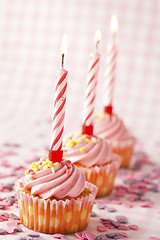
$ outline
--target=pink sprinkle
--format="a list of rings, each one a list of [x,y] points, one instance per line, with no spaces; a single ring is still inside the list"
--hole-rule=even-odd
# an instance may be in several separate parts
[[[131,229],[127,226],[122,224],[122,226],[121,224],[118,228],[118,230],[127,230]]]
[[[122,232],[117,233],[122,236],[127,237],[130,235],[126,234],[128,233]]]
[[[122,190],[117,190],[115,194],[116,197],[124,197],[126,195],[126,191],[121,189]]]
[[[150,201],[145,201],[141,203],[140,206],[140,207],[144,207],[149,208],[153,206],[153,203]]]
[[[134,206],[131,204],[124,203],[121,205],[127,208],[132,208]]]
[[[55,238],[60,239],[62,239],[60,238],[65,236],[59,233],[58,233],[51,235]]]
[[[83,235],[85,239],[86,238],[89,240],[94,240],[96,237],[97,236],[89,232],[85,231],[82,233],[82,237]]]
[[[109,229],[113,229],[116,228],[112,225],[107,223],[108,224],[105,224],[103,225]]]
[[[83,239],[82,234],[83,233],[76,233],[74,234],[78,237],[76,238]]]
[[[120,239],[116,239],[119,240],[126,240],[126,238],[118,238]]]
[[[115,204],[120,205],[123,203],[121,202],[123,201],[114,199],[110,201]]]
[[[9,228],[5,231],[9,234],[11,234],[15,232],[16,227],[14,226]]]
[[[124,219],[128,220],[126,216],[120,215],[114,217],[118,220],[119,219]]]
[[[20,222],[19,220],[12,220],[7,222],[7,226],[10,228],[11,227],[17,227],[17,225],[21,223]]]
[[[129,225],[128,227],[132,230],[138,230],[140,228],[136,225]]]
[[[154,237],[149,237],[149,239],[147,240],[160,240],[160,238]]]
[[[132,202],[136,201],[137,197],[136,195],[132,196],[131,196],[126,199],[130,202]]]
[[[103,232],[108,231],[109,228],[105,226],[102,226],[98,225],[97,228],[98,231]]]

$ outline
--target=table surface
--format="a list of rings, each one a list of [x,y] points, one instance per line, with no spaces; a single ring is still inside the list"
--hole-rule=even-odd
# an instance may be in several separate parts
[[[139,226],[139,230],[135,231],[131,230],[127,231],[128,239],[147,239],[151,236],[160,238],[159,221],[159,202],[160,172],[159,168],[160,144],[159,136],[160,128],[160,83],[159,79],[160,73],[160,49],[159,45],[160,39],[160,1],[156,0],[141,1],[137,0],[88,0],[84,2],[71,0],[38,0],[27,1],[17,0],[0,0],[0,136],[0,183],[14,183],[17,177],[23,175],[26,168],[34,161],[47,156],[50,142],[56,72],[60,65],[60,56],[59,51],[63,35],[66,31],[68,38],[68,53],[65,59],[65,68],[69,71],[65,123],[65,133],[73,132],[81,127],[88,59],[90,54],[94,49],[94,35],[97,28],[102,30],[102,40],[99,46],[101,58],[96,101],[95,112],[101,112],[103,107],[102,102],[106,49],[111,37],[109,25],[112,14],[117,14],[119,22],[119,30],[117,36],[118,55],[117,62],[117,71],[115,85],[114,110],[124,121],[138,140],[136,151],[130,169],[120,172],[116,180],[116,186],[124,185],[129,188],[145,194],[136,201],[132,202],[135,197],[135,193],[126,193],[127,189],[119,192],[120,188],[116,188],[111,195],[103,198],[106,209],[98,209],[99,205],[95,204],[93,210],[98,216],[92,217],[86,230],[96,235],[103,234],[97,230],[97,225],[103,225],[99,218],[106,217],[114,220],[117,215],[125,215],[128,219],[128,225],[134,224]],[[0,236],[0,239],[15,239],[29,232],[25,227],[21,226],[24,232],[10,235]],[[12,206],[6,208],[5,212],[18,214],[18,209]],[[3,192],[1,187],[0,197],[6,197],[10,195],[14,195],[14,191],[8,192]],[[106,206],[115,208],[117,212],[108,212]],[[0,228],[6,228],[6,222],[0,222]],[[40,234],[45,239],[51,239],[51,236]],[[106,232],[118,232],[119,230],[113,229]],[[118,195],[121,201],[114,201]],[[153,165],[147,161],[153,161]],[[20,167],[15,170],[15,166]],[[76,238],[72,234],[71,238]],[[8,167],[5,166],[8,161]]]
[[[124,232],[128,234],[127,239],[153,239],[151,237],[160,237],[159,223],[160,219],[160,210],[159,206],[160,190],[160,167],[157,163],[153,162],[153,156],[151,159],[142,151],[138,147],[133,157],[131,165],[129,169],[121,169],[118,174],[115,188],[109,196],[97,199],[93,207],[93,212],[96,213],[96,217],[91,217],[89,224],[85,231],[93,233],[97,236],[103,234]],[[28,160],[17,166],[8,160],[8,165],[6,160],[2,162],[3,166],[0,175],[1,184],[5,186],[8,183],[14,183],[19,176],[23,176],[26,166],[28,166]],[[128,220],[127,226],[134,225],[138,225],[138,230],[129,230],[125,231],[116,229],[109,229],[104,232],[100,232],[97,228],[97,226],[103,226],[103,222],[99,219],[104,218],[115,220],[117,216],[125,216]],[[17,239],[32,232],[21,224],[18,226],[23,229],[23,233],[10,234],[1,236],[2,239]],[[3,156],[13,159],[17,158],[16,154],[17,152],[18,146],[12,146],[5,145],[6,150]],[[9,199],[9,196],[15,195],[14,188],[12,191],[4,192],[4,188],[1,187],[0,197]],[[0,211],[2,213],[4,212],[18,214],[18,210],[14,204],[11,206],[7,206],[5,210]],[[0,228],[7,229],[7,221],[5,221],[0,223]],[[52,239],[51,235],[41,234],[42,239]],[[68,238],[75,239],[77,237],[73,234],[71,235],[67,235]],[[9,176],[14,175],[16,176]]]

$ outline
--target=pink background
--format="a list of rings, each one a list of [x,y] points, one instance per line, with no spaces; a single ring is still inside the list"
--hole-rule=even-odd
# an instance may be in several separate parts
[[[106,52],[106,48],[111,38],[109,26],[112,14],[117,14],[119,21],[119,30],[117,38],[118,48],[119,53],[118,58],[117,74],[115,86],[115,97],[114,104],[116,113],[124,120],[126,124],[133,132],[139,140],[149,146],[154,145],[159,140],[160,124],[160,80],[159,82],[160,69],[159,65],[160,59],[160,49],[159,45],[160,41],[160,2],[157,0],[147,0],[143,1],[135,0],[117,0],[113,1],[105,0],[70,1],[60,0],[11,0],[4,1],[0,0],[0,7],[0,103],[1,115],[0,119],[1,137],[1,143],[15,140],[18,144],[23,143],[26,148],[44,145],[49,145],[51,132],[51,124],[56,73],[60,66],[60,55],[59,51],[63,34],[67,32],[68,38],[68,54],[65,60],[65,68],[69,71],[65,127],[65,132],[75,131],[80,128],[84,101],[84,94],[89,54],[94,50],[94,37],[95,31],[99,28],[102,32],[102,41],[99,47],[101,55],[101,61],[96,103],[96,112],[102,111],[102,95]],[[39,141],[38,136],[43,134],[43,138]]]

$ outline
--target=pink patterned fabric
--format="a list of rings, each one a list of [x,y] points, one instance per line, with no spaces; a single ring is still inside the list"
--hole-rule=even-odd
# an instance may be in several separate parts
[[[96,30],[100,29],[102,33],[102,39],[99,49],[101,55],[95,112],[103,112],[103,92],[106,50],[111,38],[109,26],[112,14],[117,14],[119,22],[119,30],[117,34],[117,43],[118,53],[113,105],[115,113],[124,120],[126,125],[139,140],[144,149],[152,155],[152,160],[159,162],[160,148],[159,134],[160,130],[160,82],[159,78],[160,74],[159,62],[160,58],[160,26],[160,1],[156,0],[141,1],[137,0],[121,0],[113,1],[107,0],[69,1],[33,0],[26,1],[18,0],[1,1],[0,10],[0,115],[0,161],[6,163],[6,159],[16,165],[24,165],[24,161],[29,162],[47,156],[50,142],[53,111],[53,104],[56,72],[59,68],[59,51],[63,35],[66,31],[68,38],[68,54],[65,59],[65,67],[68,71],[68,83],[66,109],[65,128],[66,133],[75,131],[81,127],[85,92],[85,85],[87,73],[88,57],[93,50],[93,38]],[[152,197],[157,199],[154,208],[142,208],[140,215],[139,207],[128,209],[121,206],[117,207],[120,215],[126,214],[130,219],[130,224],[136,224],[141,226],[139,231],[129,231],[130,239],[147,239],[151,236],[160,237],[158,214],[153,218],[153,214],[158,213],[159,196],[153,193]],[[101,217],[106,217],[102,210],[99,210]],[[13,236],[5,236],[6,240],[13,239]],[[88,227],[88,231],[92,231],[92,222]],[[1,171],[5,175],[10,173]]]

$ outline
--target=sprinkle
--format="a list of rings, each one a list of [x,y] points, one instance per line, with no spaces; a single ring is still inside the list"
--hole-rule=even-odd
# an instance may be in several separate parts
[[[47,166],[48,164],[48,162],[43,162],[43,166]]]
[[[86,138],[85,134],[84,136],[83,134],[81,138],[84,140]]]
[[[0,229],[0,235],[4,235],[6,232],[6,230],[1,228]]]
[[[55,173],[55,171],[54,167],[51,167],[52,174],[53,173]]]
[[[126,219],[127,221],[127,217],[122,215],[117,215],[119,216],[115,216],[115,217],[117,220],[120,219]]]
[[[90,141],[90,139],[88,138],[86,138],[86,142],[89,143]]]
[[[38,167],[34,167],[34,172],[38,172],[39,171]]]
[[[109,238],[113,238],[118,235],[115,233],[109,233],[105,235]]]
[[[17,227],[17,225],[21,223],[20,222],[19,220],[12,220],[7,222],[7,227],[10,227],[8,228],[13,227]]]
[[[49,162],[48,165],[49,168],[54,167],[54,164],[51,162]]]
[[[97,138],[93,137],[92,140],[92,142],[97,143],[98,142]]]
[[[48,169],[48,166],[44,166],[43,169],[44,170]]]
[[[120,223],[113,220],[111,220],[111,224],[115,227],[118,228],[120,225]]]
[[[60,238],[65,236],[59,233],[58,233],[51,235],[55,238],[60,239],[62,239]]]
[[[94,240],[96,237],[97,236],[91,233],[86,231],[85,230],[82,234],[82,236],[86,239],[90,240]]]
[[[34,162],[32,163],[30,168],[33,168],[35,166],[36,162]]]
[[[105,235],[98,235],[97,237],[96,235],[96,240],[107,240],[107,236]]]
[[[9,216],[11,219],[18,220],[20,219],[18,216],[12,213],[10,213]]]
[[[160,238],[154,237],[149,237],[149,239],[147,240],[160,240]]]
[[[128,237],[128,234],[124,232],[119,232],[118,234],[124,237]]]
[[[26,176],[28,174],[28,170],[26,170],[25,173]]]
[[[28,236],[33,238],[41,236],[37,233],[31,233],[29,234],[28,235]]]
[[[82,147],[80,150],[81,153],[85,152],[85,148]]]
[[[105,209],[106,207],[106,205],[102,203],[97,203],[96,205],[98,209]]]
[[[16,227],[14,226],[11,227],[6,230],[6,232],[9,234],[11,234],[15,232]]]
[[[128,222],[128,220],[124,218],[120,218],[117,220],[118,222],[119,223],[127,224]]]
[[[140,228],[136,225],[129,225],[128,227],[132,230],[138,230]]]
[[[75,144],[74,140],[73,142],[72,140],[69,145],[71,147],[73,147]]]
[[[124,225],[120,225],[118,228],[118,230],[129,230],[130,228],[128,226]]]
[[[83,233],[76,233],[74,234],[78,237],[76,238],[83,239],[82,234]]]
[[[97,230],[101,232],[104,232],[109,230],[109,228],[105,226],[97,225]]]
[[[140,207],[149,208],[153,206],[153,203],[150,201],[145,201],[141,203],[140,206]]]
[[[107,211],[110,212],[116,212],[117,210],[115,208],[111,207],[107,207]]]
[[[98,215],[96,213],[92,211],[91,213],[91,217],[96,217]]]

